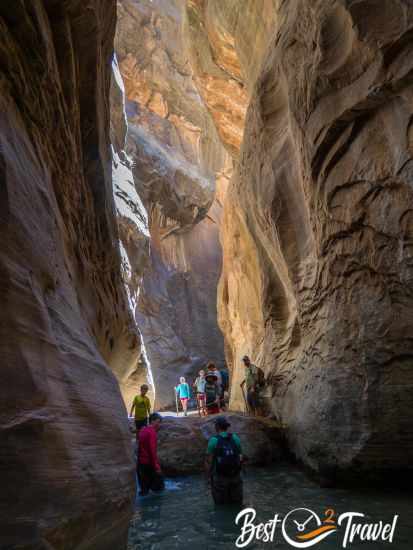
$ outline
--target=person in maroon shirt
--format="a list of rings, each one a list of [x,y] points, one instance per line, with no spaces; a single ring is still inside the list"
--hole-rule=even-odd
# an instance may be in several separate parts
[[[142,496],[149,494],[149,490],[159,491],[164,489],[164,482],[157,454],[157,433],[160,428],[162,420],[161,414],[154,413],[149,416],[149,425],[141,429],[139,433],[138,444],[138,451],[137,472],[140,489],[139,495]]]

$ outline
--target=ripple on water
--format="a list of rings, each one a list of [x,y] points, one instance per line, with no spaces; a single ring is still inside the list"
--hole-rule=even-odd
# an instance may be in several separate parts
[[[286,464],[266,470],[248,469],[244,476],[244,505],[256,508],[258,521],[268,521],[277,513],[283,515],[294,508],[305,507],[321,513],[327,508],[334,508],[339,514],[345,511],[362,511],[370,521],[390,521],[397,512],[399,519],[394,543],[353,543],[347,550],[413,550],[413,503],[411,495],[398,492],[379,492],[321,488],[299,470]],[[166,481],[166,490],[161,494],[138,497],[129,535],[128,550],[183,550],[183,546],[198,550],[212,550],[235,549],[235,541],[239,534],[239,529],[234,520],[238,510],[215,508],[201,475]],[[279,532],[273,544],[256,543],[248,545],[247,550],[266,549],[291,550],[291,546],[282,541]],[[319,550],[336,550],[342,547],[341,540],[332,536],[314,546]]]

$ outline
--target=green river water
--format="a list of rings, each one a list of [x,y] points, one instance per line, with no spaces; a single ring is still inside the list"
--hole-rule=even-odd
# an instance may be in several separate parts
[[[392,522],[395,514],[399,516],[395,525],[393,542],[373,541],[362,541],[356,536],[352,543],[348,542],[346,548],[353,550],[413,550],[413,497],[408,492],[381,490],[369,490],[321,488],[301,471],[288,464],[264,469],[247,469],[244,473],[244,507],[253,507],[257,514],[256,523],[269,521],[278,513],[281,520],[293,509],[306,508],[291,515],[286,527],[287,535],[294,536],[294,518],[300,524],[314,512],[319,516],[320,520],[325,519],[325,509],[333,509],[335,518],[346,512],[357,512],[365,514],[364,518],[356,519],[360,523]],[[206,550],[236,549],[236,541],[240,534],[240,525],[236,525],[234,520],[239,510],[215,508],[201,476],[167,480],[165,493],[137,498],[135,513],[131,522],[128,550],[171,550],[175,549]],[[286,542],[280,525],[277,524],[272,542],[252,541],[245,547],[249,550],[262,549],[275,549],[290,550],[294,547]],[[338,529],[312,547],[317,549],[328,550],[343,548],[346,521]],[[311,529],[318,527],[314,517],[307,526]]]

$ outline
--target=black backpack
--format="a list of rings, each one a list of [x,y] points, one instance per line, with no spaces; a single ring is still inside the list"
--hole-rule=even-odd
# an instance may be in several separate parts
[[[241,466],[239,449],[233,438],[232,434],[228,433],[226,437],[218,435],[217,438],[218,439],[214,454],[216,473],[223,476],[233,476],[240,472]]]
[[[217,397],[217,387],[215,383],[211,384],[210,383],[206,383],[205,385],[206,405],[211,405],[216,401]]]

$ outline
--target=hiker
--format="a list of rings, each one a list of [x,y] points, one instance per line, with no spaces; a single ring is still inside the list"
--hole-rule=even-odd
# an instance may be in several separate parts
[[[136,439],[138,439],[139,432],[143,427],[147,426],[148,418],[150,414],[151,410],[151,406],[149,398],[146,395],[149,389],[148,385],[144,384],[140,386],[140,395],[137,395],[134,397],[130,413],[130,417],[132,417],[134,411],[135,413]]]
[[[180,400],[183,409],[184,415],[185,416],[187,416],[187,411],[188,401],[190,397],[190,390],[189,386],[186,382],[185,378],[181,376],[180,380],[180,384],[174,388]]]
[[[250,359],[247,355],[243,357],[243,361],[245,368],[245,378],[241,384],[242,390],[244,394],[244,385],[246,386],[247,394],[247,407],[249,413],[257,417],[259,410],[259,400],[260,396],[259,394],[263,381],[263,373],[256,366],[252,364]]]
[[[221,394],[222,388],[222,376],[220,371],[219,371],[214,363],[210,361],[207,365],[207,372],[213,372],[217,377],[217,384],[220,392]]]
[[[157,413],[152,413],[149,418],[149,425],[140,430],[139,435],[137,472],[140,489],[139,495],[143,496],[148,494],[149,490],[160,491],[164,489],[164,482],[157,455],[157,432],[159,431],[162,419],[161,415]]]
[[[218,417],[215,421],[215,427],[217,434],[210,438],[208,444],[205,465],[207,480],[210,485],[212,494],[215,504],[231,504],[242,505],[243,497],[243,482],[241,476],[242,452],[240,440],[237,434],[228,432],[230,424],[225,417]]]
[[[205,397],[207,413],[209,415],[219,413],[220,409],[220,401],[219,388],[217,383],[218,377],[214,371],[208,371],[205,376],[205,382],[206,380],[205,389]]]
[[[199,374],[194,383],[194,387],[196,394],[197,403],[200,416],[207,416],[206,404],[205,385],[206,385],[205,374],[205,370],[199,370]]]

